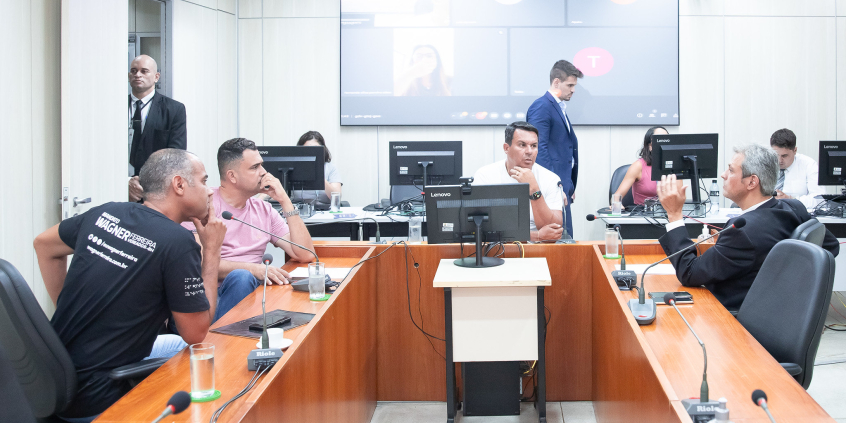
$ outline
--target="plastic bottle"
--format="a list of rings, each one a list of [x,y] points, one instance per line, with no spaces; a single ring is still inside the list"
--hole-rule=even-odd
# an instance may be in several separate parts
[[[702,232],[699,236],[698,235],[697,241],[701,241],[710,236],[709,230],[707,225],[703,225]]]
[[[715,178],[712,183],[710,189],[709,195],[710,199],[710,211],[713,216],[719,214],[719,210],[720,208],[719,204],[720,198],[719,187]]]

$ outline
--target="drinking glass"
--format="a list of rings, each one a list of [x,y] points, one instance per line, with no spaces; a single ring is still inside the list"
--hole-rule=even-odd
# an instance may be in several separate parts
[[[213,395],[215,391],[214,370],[214,354],[215,346],[210,343],[199,343],[190,345],[190,366],[191,388],[191,396],[196,399],[202,399]]]
[[[309,285],[309,298],[312,300],[322,300],[325,295],[325,272],[324,263],[311,263],[308,265]]]

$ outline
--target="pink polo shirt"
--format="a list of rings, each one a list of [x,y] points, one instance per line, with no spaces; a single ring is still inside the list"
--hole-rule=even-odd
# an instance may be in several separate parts
[[[273,242],[277,239],[234,220],[224,220],[227,230],[221,249],[221,259],[239,262],[260,263],[268,244]],[[218,218],[225,211],[229,211],[236,218],[277,235],[281,237],[289,233],[289,229],[284,219],[271,207],[270,203],[253,198],[248,199],[245,206],[241,209],[233,207],[223,201],[219,194],[219,187],[212,188],[214,205]],[[181,225],[194,232],[195,228],[193,222],[186,222]]]

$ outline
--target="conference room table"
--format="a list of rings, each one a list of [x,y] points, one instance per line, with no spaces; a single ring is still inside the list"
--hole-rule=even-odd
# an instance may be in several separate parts
[[[395,214],[383,215],[382,211],[366,211],[361,207],[342,207],[340,214],[327,211],[318,211],[304,219],[313,238],[348,238],[352,241],[367,241],[375,238],[378,227],[381,236],[386,238],[399,237],[407,237],[409,216]],[[421,232],[426,234],[426,227],[425,216]]]
[[[444,295],[432,282],[440,260],[472,254],[474,246],[406,244],[373,245],[362,242],[317,242],[317,252],[326,266],[347,268],[367,259],[349,273],[328,302],[309,302],[306,292],[293,292],[289,286],[273,286],[268,288],[267,310],[280,309],[316,313],[310,324],[285,332],[294,341],[282,358],[251,390],[222,413],[220,422],[370,422],[378,401],[446,401],[444,347]],[[604,244],[593,242],[570,244],[505,245],[503,257],[546,257],[552,280],[544,299],[547,310],[546,371],[547,401],[593,401],[597,422],[690,422],[680,400],[699,395],[703,363],[702,350],[675,310],[660,305],[655,323],[638,327],[626,304],[636,293],[619,290],[609,274],[619,261],[603,259]],[[646,291],[690,291],[695,304],[679,306],[708,348],[708,378],[712,399],[726,397],[733,422],[768,422],[767,415],[750,400],[753,389],[766,390],[771,410],[778,422],[835,422],[705,288],[682,288],[673,275],[646,275]],[[183,350],[101,415],[96,422],[147,422],[155,419],[175,390],[190,390],[189,353]],[[193,403],[185,413],[167,418],[169,422],[207,422],[214,411],[246,385],[254,373],[247,371],[246,357],[257,341],[209,332],[206,341],[216,345],[216,385],[223,397],[208,403]],[[626,247],[627,263],[650,263],[665,256],[654,240],[632,241]],[[215,328],[260,314],[262,290],[257,290],[215,324]],[[305,264],[290,262],[283,267],[289,270]],[[531,379],[523,396],[532,397]]]

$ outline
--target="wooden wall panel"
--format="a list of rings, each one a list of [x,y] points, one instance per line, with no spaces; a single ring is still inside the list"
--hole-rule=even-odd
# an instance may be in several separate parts
[[[593,311],[592,315],[593,333],[593,389],[592,396],[597,421],[619,421],[619,416],[627,416],[626,422],[681,422],[690,420],[681,418],[670,402],[678,401],[666,376],[660,368],[640,329],[628,311],[627,300],[617,288],[604,264],[599,246],[594,251],[592,286]]]

